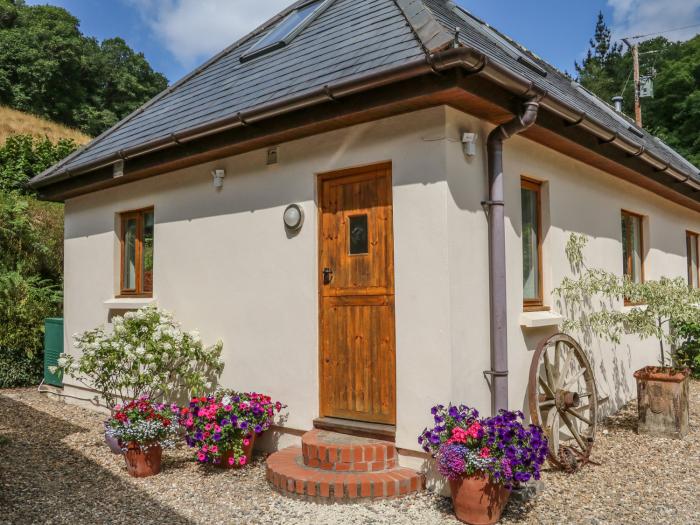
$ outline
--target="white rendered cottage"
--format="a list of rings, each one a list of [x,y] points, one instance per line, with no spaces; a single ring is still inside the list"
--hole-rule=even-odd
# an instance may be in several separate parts
[[[589,263],[635,279],[686,276],[697,286],[697,235],[700,230],[700,174],[682,157],[578,85],[447,0],[301,0],[240,40],[77,152],[30,182],[43,198],[65,202],[65,333],[70,334],[103,324],[115,313],[156,302],[210,342],[223,339],[225,367],[220,381],[226,386],[266,392],[288,404],[289,417],[267,446],[298,444],[300,435],[316,426],[371,431],[394,440],[402,465],[417,466],[423,461],[415,438],[430,421],[429,407],[439,402],[465,402],[488,414],[493,408],[527,409],[528,371],[534,347],[563,320],[551,291],[571,272],[563,250],[571,231],[589,236]],[[629,337],[616,347],[598,340],[586,346],[600,391],[612,409],[635,396],[633,370],[656,362],[657,344]],[[66,377],[67,394],[79,388]]]

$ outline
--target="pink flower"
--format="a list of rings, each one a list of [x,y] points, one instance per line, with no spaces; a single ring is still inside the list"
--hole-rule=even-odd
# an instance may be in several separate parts
[[[208,431],[210,431],[212,427],[212,424],[208,423],[205,426],[205,430]]]
[[[239,465],[245,465],[247,461],[245,454],[244,456],[239,457]]]
[[[244,410],[247,408],[247,404],[242,402],[242,403],[239,404],[239,409]]]
[[[200,462],[204,462],[206,459],[206,454],[200,452],[197,457]]]
[[[229,412],[234,408],[229,404],[230,405],[226,405],[224,408],[225,411]]]
[[[473,438],[477,438],[478,434],[481,430],[481,426],[479,422],[474,422],[467,430],[466,432],[467,436]]]
[[[480,452],[480,457],[485,459],[490,457],[490,451],[488,447],[483,447]]]
[[[228,461],[229,465],[234,465],[235,463],[235,459],[232,455],[231,457],[229,457]]]
[[[216,453],[218,452],[218,448],[217,445],[212,445],[210,449],[210,450],[212,453]]]
[[[190,427],[194,425],[194,422],[192,418],[191,417],[186,420],[185,425],[188,427]]]
[[[243,441],[243,445],[246,446],[248,446],[250,444],[250,440],[246,438]]]
[[[468,435],[468,432],[460,427],[456,427],[452,429],[452,438],[448,439],[448,443],[466,443]]]
[[[208,452],[208,447],[207,445],[203,445],[201,449],[204,453]]]

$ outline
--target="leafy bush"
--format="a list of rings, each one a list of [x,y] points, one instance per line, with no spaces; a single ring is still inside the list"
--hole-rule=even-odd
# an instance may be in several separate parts
[[[223,363],[219,360],[223,345],[220,341],[210,347],[205,347],[196,331],[184,332],[168,312],[151,305],[134,312],[128,312],[122,317],[117,316],[112,319],[113,331],[107,332],[103,326],[74,336],[76,348],[82,352],[79,359],[65,353],[59,358],[57,370],[64,374],[68,374],[85,385],[98,391],[109,408],[113,410],[117,402],[132,398],[146,397],[154,401],[179,397],[190,397],[210,389],[223,368]]]
[[[42,373],[43,341],[43,323],[45,318],[55,316],[60,310],[61,293],[59,289],[49,281],[34,276],[26,277],[15,271],[0,273],[0,388],[19,386],[39,383]]]
[[[682,323],[678,323],[673,327],[681,342],[674,354],[674,359],[676,366],[690,368],[693,377],[700,378],[700,317]]]
[[[0,190],[7,191],[26,191],[26,184],[29,179],[45,170],[75,150],[77,146],[73,140],[67,139],[61,139],[54,144],[47,138],[39,139],[27,134],[15,134],[9,136],[0,148]]]

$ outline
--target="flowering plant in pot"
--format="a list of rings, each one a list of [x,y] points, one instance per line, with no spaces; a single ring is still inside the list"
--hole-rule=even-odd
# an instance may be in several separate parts
[[[502,411],[495,417],[480,418],[477,410],[464,405],[451,405],[436,405],[431,410],[435,425],[425,429],[418,439],[419,445],[436,459],[438,471],[449,480],[456,516],[462,521],[473,524],[490,524],[498,521],[510,495],[511,488],[532,478],[539,479],[540,470],[547,456],[547,440],[541,428],[534,425],[524,426],[522,412]]]
[[[160,473],[162,448],[174,446],[179,432],[179,409],[177,405],[167,405],[160,403],[153,403],[146,395],[123,405],[116,405],[113,415],[107,422],[107,435],[116,440],[125,454],[125,458],[129,474],[134,477],[145,477]]]
[[[250,462],[255,438],[270,428],[273,421],[275,412],[279,413],[284,406],[279,402],[273,402],[269,396],[257,393],[242,393],[231,390],[219,390],[215,394],[193,398],[189,406],[181,410],[183,424],[186,430],[186,441],[189,446],[196,449],[196,460],[201,463],[210,463],[224,467],[241,467]]]
[[[223,345],[220,341],[207,348],[196,331],[184,331],[169,311],[152,306],[148,306],[113,318],[111,330],[103,326],[74,335],[74,345],[81,355],[62,354],[52,372],[70,376],[74,380],[97,392],[93,401],[97,405],[103,404],[113,413],[118,403],[144,396],[155,402],[166,399],[187,398],[209,390],[224,367],[220,357]],[[107,443],[115,453],[121,452],[118,444],[106,434]]]

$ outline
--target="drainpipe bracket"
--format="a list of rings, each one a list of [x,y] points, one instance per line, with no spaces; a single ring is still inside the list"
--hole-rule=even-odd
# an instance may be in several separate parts
[[[496,376],[503,377],[508,376],[509,374],[508,370],[502,371],[490,370],[487,370],[483,371],[484,375]]]

